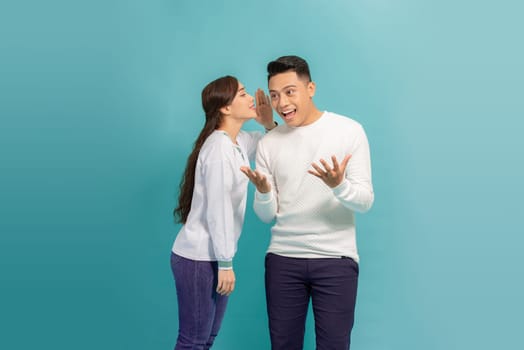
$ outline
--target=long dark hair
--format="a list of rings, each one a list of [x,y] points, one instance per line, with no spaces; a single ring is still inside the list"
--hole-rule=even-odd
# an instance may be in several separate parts
[[[174,211],[174,215],[177,222],[181,223],[185,223],[190,212],[195,180],[195,173],[198,156],[201,148],[208,136],[221,125],[223,116],[220,111],[221,108],[231,104],[237,92],[239,84],[237,79],[231,76],[224,76],[209,83],[202,91],[202,104],[206,119],[205,124],[194,144],[194,147],[188,159],[183,177],[180,184],[180,191],[178,201],[178,205]]]

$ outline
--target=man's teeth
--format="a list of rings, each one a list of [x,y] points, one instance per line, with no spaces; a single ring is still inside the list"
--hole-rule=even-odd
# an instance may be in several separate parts
[[[289,111],[286,111],[281,113],[285,116],[286,116],[292,113],[293,112],[295,111],[293,110]]]

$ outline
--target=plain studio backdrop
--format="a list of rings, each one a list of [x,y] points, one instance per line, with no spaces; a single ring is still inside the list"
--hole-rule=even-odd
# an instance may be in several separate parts
[[[197,1],[139,0],[3,2],[0,11],[0,349],[170,349],[174,345],[178,326],[175,288],[169,265],[170,248],[180,226],[174,223],[172,215],[185,162],[204,120],[199,94],[206,83],[227,73],[238,77],[252,95],[258,86],[267,89],[266,63],[282,55],[295,54],[308,59],[317,88],[317,107],[349,116],[364,124],[370,142],[376,202],[369,213],[357,216],[357,237],[362,262],[352,349],[379,350],[523,349],[522,324],[524,285],[522,255],[523,243],[523,84],[522,5],[516,1],[381,0],[341,1]],[[246,221],[235,261],[237,282],[215,350],[269,350],[263,279],[263,261],[271,227],[258,221],[251,207],[254,189],[250,185]],[[305,349],[315,349],[312,314],[308,318]],[[262,130],[255,122],[248,122],[246,129]]]

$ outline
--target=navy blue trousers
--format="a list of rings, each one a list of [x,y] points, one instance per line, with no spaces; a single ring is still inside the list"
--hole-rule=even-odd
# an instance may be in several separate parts
[[[346,350],[350,348],[350,336],[354,321],[354,314],[357,290],[359,267],[355,261],[349,258],[322,258],[318,259],[290,258],[268,253],[265,260],[265,279],[267,307],[272,350],[303,350],[306,317],[310,300],[311,300],[315,322],[316,350]]]
[[[171,253],[171,265],[176,285],[178,303],[179,325],[179,331],[175,350],[199,350],[210,349],[220,328],[227,305],[228,297],[220,295],[216,292],[218,269],[217,262],[196,261],[184,258],[173,253]]]

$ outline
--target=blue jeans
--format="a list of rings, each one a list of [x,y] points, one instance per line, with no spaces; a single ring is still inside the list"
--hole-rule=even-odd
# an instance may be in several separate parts
[[[219,330],[227,305],[228,297],[220,295],[216,292],[218,268],[217,262],[198,261],[187,259],[173,253],[171,253],[171,266],[175,281],[178,301],[179,331],[175,350],[195,350],[210,349]]]
[[[303,350],[306,317],[310,300],[312,304],[315,322],[316,344],[316,350],[346,350],[350,348],[350,335],[353,325],[358,281],[359,267],[355,261],[349,258],[321,258],[315,259],[291,258],[268,253],[265,262],[266,272],[265,277],[267,305],[272,350]]]

